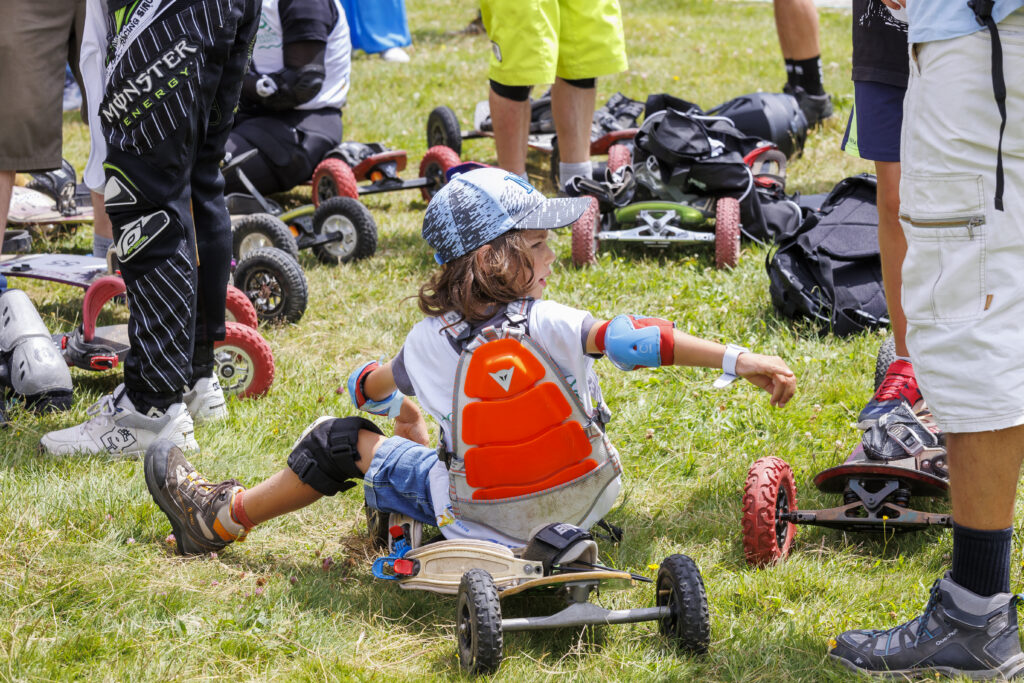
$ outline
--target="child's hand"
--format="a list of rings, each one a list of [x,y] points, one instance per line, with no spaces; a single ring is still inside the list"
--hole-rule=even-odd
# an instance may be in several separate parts
[[[429,434],[427,425],[417,404],[408,398],[404,397],[399,416],[395,418],[394,431],[395,436],[405,438],[425,446],[429,445]]]
[[[736,362],[736,374],[771,394],[770,404],[777,407],[782,407],[788,402],[795,392],[796,379],[794,374],[782,359],[777,356],[768,356],[745,351],[739,355]]]

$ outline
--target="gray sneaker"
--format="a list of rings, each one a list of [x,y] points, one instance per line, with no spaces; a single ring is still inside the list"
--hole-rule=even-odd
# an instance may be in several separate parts
[[[834,114],[831,96],[827,93],[816,95],[809,94],[802,86],[791,86],[787,83],[783,88],[784,92],[796,98],[801,110],[805,116],[809,130]]]
[[[928,674],[961,675],[973,679],[1011,678],[1024,670],[1024,656],[1020,647],[1016,606],[1021,598],[1008,592],[982,597],[953,582],[948,574],[933,584],[929,600],[922,615],[906,623],[888,630],[854,630],[843,633],[832,644],[829,656],[854,671],[893,678],[915,677]]]
[[[144,469],[147,486],[154,500],[170,521],[175,536],[177,552],[182,555],[200,554],[219,550],[236,540],[243,540],[246,530],[230,517],[233,495],[245,489],[234,479],[214,484],[203,478],[185,458],[180,449],[170,441],[162,440],[153,443],[146,452]]]

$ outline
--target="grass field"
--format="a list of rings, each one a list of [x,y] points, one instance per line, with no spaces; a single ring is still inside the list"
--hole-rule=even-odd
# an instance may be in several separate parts
[[[712,619],[712,648],[700,659],[681,656],[648,624],[508,636],[498,680],[829,681],[850,678],[826,658],[827,638],[848,627],[890,625],[917,615],[930,585],[949,563],[950,537],[941,530],[889,539],[802,527],[789,560],[761,571],[746,567],[741,544],[741,494],[748,466],[759,457],[775,454],[793,464],[802,508],[833,506],[839,499],[816,493],[810,479],[820,470],[839,463],[860,438],[854,420],[869,395],[880,333],[839,339],[779,317],[770,308],[762,247],[746,246],[738,269],[716,272],[710,250],[602,250],[597,267],[578,271],[570,265],[568,233],[554,238],[558,261],[547,296],[607,316],[624,311],[663,315],[688,332],[784,356],[799,377],[798,395],[786,409],[774,410],[750,384],[714,391],[710,369],[668,368],[625,374],[599,362],[599,375],[614,416],[608,431],[624,458],[625,489],[610,519],[626,530],[621,546],[602,545],[602,561],[643,574],[674,551],[691,555],[704,573]],[[96,679],[101,680],[419,680],[460,678],[454,638],[454,600],[430,594],[405,592],[371,578],[360,497],[351,491],[269,523],[215,558],[179,559],[165,540],[170,525],[149,498],[139,462],[40,457],[36,445],[42,433],[84,420],[87,406],[119,383],[118,374],[74,372],[77,400],[69,414],[13,413],[13,426],[0,432],[0,680]],[[396,351],[419,314],[410,298],[434,263],[418,232],[425,204],[412,192],[367,199],[379,227],[380,247],[372,259],[342,267],[323,266],[307,251],[301,256],[310,284],[310,307],[297,325],[262,330],[275,353],[277,376],[270,394],[258,401],[232,402],[230,419],[196,429],[202,452],[192,460],[207,477],[253,484],[279,469],[301,429],[320,414],[351,415],[353,408],[333,390],[358,362]],[[769,3],[635,0],[624,3],[630,72],[598,81],[600,102],[618,90],[634,98],[667,91],[707,107],[751,90],[777,91],[785,80]],[[408,0],[414,43],[411,64],[397,65],[360,55],[353,62],[350,101],[345,111],[346,138],[408,149],[413,166],[425,150],[424,124],[431,107],[447,103],[468,121],[476,101],[486,97],[486,38],[457,33],[476,13],[470,0]],[[789,192],[817,193],[870,165],[841,154],[839,145],[852,100],[849,12],[821,10],[821,35],[827,86],[838,114],[810,137],[806,152],[790,166]],[[51,330],[69,329],[80,320],[80,290],[23,281]],[[87,154],[87,132],[75,115],[65,115],[65,154],[81,171]],[[89,252],[88,230],[34,243],[35,250]],[[601,596],[608,606],[647,606],[654,600],[650,586]],[[493,161],[491,141],[468,142],[462,158]],[[127,313],[110,306],[104,321],[123,321]],[[1020,587],[1020,556],[1014,555],[1013,586]]]

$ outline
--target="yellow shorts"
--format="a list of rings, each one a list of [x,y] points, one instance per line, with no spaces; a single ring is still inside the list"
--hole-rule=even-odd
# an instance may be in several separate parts
[[[592,78],[621,72],[627,68],[621,13],[618,0],[481,0],[482,18],[492,46],[488,78],[504,85],[519,86],[552,83],[556,76],[566,79]]]

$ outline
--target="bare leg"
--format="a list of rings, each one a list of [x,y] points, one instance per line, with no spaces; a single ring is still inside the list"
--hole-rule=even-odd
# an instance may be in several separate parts
[[[3,239],[6,227],[12,192],[16,174],[15,171],[0,171],[0,252],[2,252],[2,247]]]
[[[1024,450],[1024,425],[1002,430],[972,433],[947,433],[950,486],[954,520],[958,525],[980,530],[998,530],[1012,527],[1017,486]]]
[[[246,514],[253,523],[257,524],[307,506],[321,498],[322,494],[300,480],[298,476],[289,468],[285,468],[244,493],[242,504]],[[360,429],[357,447],[361,459],[355,464],[364,475],[380,445],[387,438],[370,430]]]
[[[905,357],[909,355],[906,345],[906,319],[901,302],[902,276],[902,266],[907,249],[906,239],[899,221],[899,196],[900,162],[875,162],[877,181],[877,202],[879,218],[878,234],[881,257],[884,288],[897,355]]]
[[[777,34],[784,59],[801,60],[814,58],[820,54],[818,13],[813,0],[774,0],[773,4]]]
[[[590,135],[596,100],[596,88],[578,88],[557,77],[552,87],[552,110],[559,146],[560,160],[564,163],[578,163],[590,161]]]
[[[104,200],[103,195],[92,190],[90,193],[93,210],[94,220],[94,231],[97,235],[111,239],[113,238],[111,221],[105,209]]]
[[[491,90],[489,94],[490,113],[493,125],[498,166],[508,171],[525,176],[526,170],[526,154],[531,112],[530,100],[520,102],[503,97]]]

